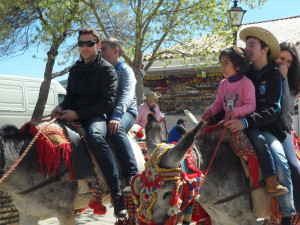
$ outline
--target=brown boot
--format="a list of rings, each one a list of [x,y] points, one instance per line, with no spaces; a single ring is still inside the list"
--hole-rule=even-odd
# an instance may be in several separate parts
[[[279,184],[278,180],[276,175],[274,175],[266,179],[267,189],[267,190],[269,197],[271,197],[288,193],[289,192],[287,188]]]

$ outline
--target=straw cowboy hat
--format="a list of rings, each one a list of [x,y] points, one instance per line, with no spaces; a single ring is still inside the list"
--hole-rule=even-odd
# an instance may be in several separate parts
[[[152,100],[157,99],[161,97],[161,94],[157,92],[150,91],[144,96],[144,100]]]
[[[246,44],[246,38],[249,36],[251,36],[261,40],[269,47],[270,51],[270,60],[274,60],[278,58],[280,54],[280,47],[278,42],[276,38],[272,33],[265,29],[258,27],[249,27],[240,31],[240,35],[239,33],[240,39],[242,39]]]

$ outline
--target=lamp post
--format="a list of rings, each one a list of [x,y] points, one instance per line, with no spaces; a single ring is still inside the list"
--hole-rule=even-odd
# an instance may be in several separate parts
[[[235,32],[234,33],[234,38],[233,45],[236,45],[237,41],[237,33],[238,29],[242,22],[243,17],[246,12],[246,10],[244,10],[240,7],[237,6],[237,0],[234,0],[234,4],[229,11],[229,17],[232,22],[233,26],[237,28]]]

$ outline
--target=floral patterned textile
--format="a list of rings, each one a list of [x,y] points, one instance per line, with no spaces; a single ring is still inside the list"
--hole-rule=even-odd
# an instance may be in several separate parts
[[[233,135],[232,136],[235,147],[234,150],[237,156],[247,156],[248,158],[248,167],[250,171],[250,177],[253,181],[253,185],[257,187],[259,186],[259,180],[258,182],[259,174],[259,164],[255,149],[247,136],[243,131],[239,131],[231,134]]]

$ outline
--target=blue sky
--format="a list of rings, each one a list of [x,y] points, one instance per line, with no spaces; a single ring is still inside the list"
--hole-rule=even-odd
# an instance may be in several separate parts
[[[244,5],[237,4],[247,11],[243,19],[243,23],[249,23],[269,20],[276,19],[293,16],[300,15],[300,0],[268,0],[261,8],[257,8],[252,10]],[[38,58],[32,58],[32,55],[37,54],[35,49],[31,49],[23,55],[9,59],[4,61],[0,59],[0,74],[14,75],[32,77],[43,78],[44,71],[46,62],[44,62],[42,58],[46,56],[46,52],[43,51],[44,49],[39,50]],[[56,72],[61,70],[65,67],[55,65],[53,72]],[[67,75],[63,76],[55,79],[60,80],[67,79]]]

